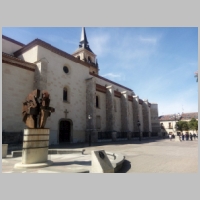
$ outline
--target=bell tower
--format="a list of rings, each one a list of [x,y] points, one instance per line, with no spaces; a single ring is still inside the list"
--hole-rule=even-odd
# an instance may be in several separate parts
[[[88,42],[86,34],[85,29],[86,28],[82,27],[82,31],[80,40],[79,45],[79,47],[72,55],[77,58],[83,61],[88,63],[89,65],[90,63],[90,72],[96,74],[98,74],[98,65],[97,61],[96,56],[90,48]]]

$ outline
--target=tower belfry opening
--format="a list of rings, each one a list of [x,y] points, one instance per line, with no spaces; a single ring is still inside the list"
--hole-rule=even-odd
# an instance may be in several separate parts
[[[80,37],[79,47],[72,55],[78,59],[79,59],[89,64],[90,64],[90,73],[93,73],[98,74],[98,65],[97,61],[96,56],[93,52],[89,46],[89,42],[88,42],[86,34],[85,27],[82,27],[81,38]]]

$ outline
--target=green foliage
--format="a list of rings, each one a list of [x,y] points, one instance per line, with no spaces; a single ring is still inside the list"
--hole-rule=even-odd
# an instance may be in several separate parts
[[[177,130],[182,132],[183,131],[188,131],[189,129],[189,123],[186,121],[178,121],[176,124],[176,126]]]
[[[189,122],[189,129],[195,131],[193,130],[198,130],[198,121],[194,118],[192,118]]]

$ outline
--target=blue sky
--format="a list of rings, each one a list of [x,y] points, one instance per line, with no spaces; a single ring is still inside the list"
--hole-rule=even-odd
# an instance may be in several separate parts
[[[159,115],[187,112],[198,112],[198,84],[194,76],[194,72],[198,70],[198,28],[192,27],[163,28],[119,27],[106,28],[100,27],[86,27],[87,38],[91,49],[96,54],[100,69],[99,74],[100,75],[127,87],[132,89],[140,99],[148,99],[150,103],[158,103]],[[52,28],[20,27],[2,27],[2,34],[12,38],[22,43],[26,44],[37,38],[41,39],[62,50],[68,53],[73,53],[78,47],[81,34],[81,27],[56,27]]]

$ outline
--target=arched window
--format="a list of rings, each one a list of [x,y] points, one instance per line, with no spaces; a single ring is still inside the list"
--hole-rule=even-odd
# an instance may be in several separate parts
[[[67,101],[68,99],[68,93],[67,88],[64,88],[63,91],[63,101]]]

